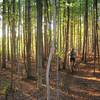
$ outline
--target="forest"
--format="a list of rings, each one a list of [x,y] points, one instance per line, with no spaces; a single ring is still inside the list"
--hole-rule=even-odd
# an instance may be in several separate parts
[[[0,0],[0,100],[100,100],[100,33],[99,35],[100,29],[100,0]]]

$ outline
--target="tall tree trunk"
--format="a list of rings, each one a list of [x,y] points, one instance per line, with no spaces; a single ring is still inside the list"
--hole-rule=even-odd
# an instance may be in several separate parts
[[[80,16],[78,16],[78,20],[77,33],[77,47],[79,53],[80,51]]]
[[[84,40],[83,45],[83,50],[82,59],[85,63],[87,60],[87,45],[88,39],[87,41],[88,37],[88,0],[85,0],[85,9],[84,22],[84,38],[83,42]]]
[[[94,72],[95,74],[95,70],[96,60],[96,53],[97,49],[96,46],[97,48],[96,43],[96,0],[93,0],[93,30],[94,42],[94,51],[93,49],[94,53]]]
[[[25,0],[25,9],[23,6],[23,16],[24,22],[22,22],[26,24],[24,25],[23,26],[23,36],[24,50],[23,52],[24,62],[26,73],[28,73],[27,70],[26,57],[26,46],[27,40],[27,36],[28,32],[27,34],[28,27],[27,24],[28,26],[27,22],[28,23],[27,19],[28,21],[27,14],[28,16],[27,11],[28,13],[27,9],[28,11],[27,7],[28,9],[27,5],[28,7],[27,0]],[[25,13],[25,18],[24,16]]]
[[[95,73],[96,59],[96,55],[98,52],[98,64],[99,62],[99,52],[98,39],[98,23],[97,19],[98,21],[97,8],[97,0],[93,0],[93,26],[94,40],[94,73]]]
[[[65,69],[66,65],[67,54],[68,50],[68,46],[69,34],[69,25],[70,13],[70,9],[68,5],[67,10],[67,27],[66,31],[67,29],[66,36],[66,41],[65,54],[63,66],[63,69]],[[67,0],[68,4],[70,4],[70,0]]]
[[[7,3],[8,7],[8,14],[7,12],[8,16],[8,20],[7,33],[7,50],[8,48],[7,55],[8,62],[10,59],[10,4],[9,0],[8,1]]]
[[[98,60],[98,65],[100,63],[100,59],[99,54],[100,54],[99,50],[99,46],[98,35],[98,2],[99,1],[95,0],[96,13],[96,38],[97,48]]]
[[[51,1],[53,6],[52,12],[53,10],[53,34],[52,47],[50,49],[50,54],[48,60],[47,68],[46,73],[46,78],[47,92],[47,100],[50,100],[50,86],[49,82],[50,82],[49,78],[50,72],[50,66],[52,58],[52,57],[54,53],[55,48],[54,45],[56,38],[56,1],[54,0]]]
[[[2,68],[6,68],[6,19],[5,21],[6,17],[6,0],[3,0],[3,14],[2,12],[3,16],[2,27]]]
[[[59,41],[60,35],[60,1],[58,1],[58,6],[57,13],[58,11],[57,16],[58,20],[57,18],[58,21],[57,32],[57,40],[58,52],[60,51],[60,45]]]
[[[61,22],[62,18],[61,20],[61,15],[59,15],[60,19],[59,22],[60,20],[59,25],[60,23],[60,27],[59,30],[60,28],[59,34],[60,38],[59,39],[59,50],[61,53],[62,45],[62,31],[61,33],[62,29],[62,20]],[[59,8],[59,10],[61,14],[61,10]]]
[[[80,49],[79,47],[80,53],[81,54],[82,49],[81,51],[82,48],[82,29],[81,25],[82,27],[81,23],[82,25],[81,18],[82,16],[80,12],[80,20],[79,18],[80,22],[79,20],[80,24],[79,22],[80,32],[79,31],[80,35],[80,47],[79,45]],[[80,1],[80,11],[82,11],[81,5],[82,7],[81,0]]]
[[[47,6],[48,8],[47,4],[47,0],[44,0],[44,51],[45,61],[47,59],[48,53],[48,40],[47,31],[48,33],[47,28],[47,8],[48,10]]]
[[[16,57],[16,28],[15,30],[16,26],[15,27],[16,22],[15,24],[16,19],[14,18],[16,18],[15,15],[15,9],[16,11],[15,6],[15,0],[13,0],[11,1],[12,7],[12,14],[13,14],[12,18],[12,22],[11,26],[12,24],[11,29],[11,62],[12,60],[11,67],[11,89],[15,88],[14,87],[13,80],[14,69]]]
[[[28,17],[28,21],[27,25],[28,23],[27,27],[28,31],[27,29],[27,40],[26,44],[27,58],[27,78],[30,79],[33,77],[33,74],[31,62],[31,15],[30,10],[31,12],[31,5],[30,7],[31,1],[31,0],[26,1],[29,2],[27,4],[29,5],[27,6],[28,8],[27,7],[28,11],[27,15],[28,13],[27,19]]]
[[[64,2],[64,6],[63,17],[63,41],[64,39],[63,43],[63,47],[64,49],[65,45],[64,46],[66,38],[65,37],[65,24],[66,20],[65,22],[66,14],[65,4]]]
[[[72,15],[71,16],[71,21],[72,21],[70,25],[72,25],[69,27],[71,27],[70,31],[71,29],[70,40],[70,47],[73,48],[73,7],[71,10]]]
[[[21,37],[20,39],[21,35],[20,32],[21,34],[20,30],[21,32],[21,2],[22,1],[18,0],[18,16],[19,14],[18,23],[18,34],[17,43],[18,47],[17,45],[18,49],[17,52],[18,58],[20,55],[20,48],[21,50],[20,45],[20,41]]]
[[[38,88],[41,88],[42,82],[42,77],[43,63],[43,40],[42,27],[42,0],[36,0],[37,10],[37,31],[36,44],[37,47],[36,48],[37,54],[36,52],[36,57],[37,57],[36,61],[37,65],[36,63],[37,67],[36,65],[37,69],[38,81],[37,86],[38,84]]]

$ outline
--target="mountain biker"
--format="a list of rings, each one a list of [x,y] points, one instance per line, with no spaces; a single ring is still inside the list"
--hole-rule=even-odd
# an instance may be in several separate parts
[[[75,66],[76,58],[76,53],[74,48],[73,47],[70,53],[70,62],[71,62],[73,67],[72,68],[72,72],[74,67]]]

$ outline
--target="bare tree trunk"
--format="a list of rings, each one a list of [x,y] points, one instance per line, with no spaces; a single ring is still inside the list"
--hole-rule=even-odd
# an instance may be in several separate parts
[[[40,88],[42,87],[42,76],[43,72],[42,74],[43,70],[43,39],[42,26],[42,0],[36,0],[37,8],[37,31],[36,44],[36,53],[37,51],[36,56],[36,60],[37,74],[38,80],[37,87]]]
[[[63,47],[62,45],[63,49],[65,45],[64,44],[65,44],[64,40],[65,42],[65,15],[66,17],[65,13],[66,11],[64,7],[63,15]],[[64,5],[65,7],[65,4]]]
[[[2,12],[3,16],[2,27],[3,32],[2,30],[2,68],[6,68],[6,19],[5,21],[6,15],[6,0],[3,0],[3,14]]]
[[[29,0],[27,1],[28,7],[27,5],[28,9],[27,7],[28,11],[27,15],[28,13],[27,19],[28,17],[28,21],[27,25],[28,23],[27,27],[28,31],[27,29],[28,32],[27,37],[26,49],[27,53],[27,78],[31,79],[33,76],[33,74],[31,62],[31,33],[32,35],[31,30],[31,14],[30,16],[31,12],[30,14],[31,8],[31,0]]]
[[[84,40],[83,45],[83,50],[82,59],[85,63],[87,60],[87,43],[88,39],[87,41],[88,37],[88,0],[85,0],[85,9],[84,22],[84,38],[83,42]]]
[[[72,16],[71,14],[71,19],[72,23],[71,21],[71,25],[70,28],[71,26],[71,30],[70,41],[70,47],[73,48],[73,7],[71,10]]]
[[[69,25],[70,13],[70,9],[68,5],[67,10],[67,27],[66,31],[67,29],[66,36],[66,41],[65,54],[63,66],[63,69],[65,69],[66,65],[67,54],[68,50],[68,46],[69,34]],[[70,0],[67,0],[68,4],[70,4]]]
[[[97,47],[98,60],[98,65],[100,63],[100,59],[99,54],[100,54],[99,50],[99,46],[98,35],[98,1],[96,0],[95,3],[96,1],[95,7],[96,5],[96,35]]]
[[[79,30],[80,36],[80,47],[79,45],[80,48],[79,49],[81,54],[82,49],[81,51],[82,47],[82,41],[81,43],[82,39],[82,31],[81,27],[82,29],[81,25],[82,27],[81,23],[82,24],[81,20],[81,16],[82,16],[80,12],[80,22],[79,20],[80,24],[79,22],[80,32]],[[82,7],[81,0],[80,1],[80,11],[82,11],[81,5]]]
[[[47,7],[47,1],[45,0],[44,3],[44,57],[46,61],[48,54],[48,40],[47,31],[48,33],[47,28],[47,11],[48,7],[47,9],[48,5]]]
[[[53,54],[54,54],[54,48],[55,50],[54,44],[56,37],[56,1],[54,0],[52,1],[53,7],[52,11],[53,9],[53,37],[52,46],[50,50],[50,53],[47,66],[46,74],[46,78],[47,90],[47,100],[50,100],[50,89],[49,78],[50,70],[50,66]]]
[[[12,60],[11,65],[11,86],[10,87],[12,91],[14,88],[14,80],[13,79],[14,69],[16,57],[16,36],[15,23],[16,19],[15,18],[15,10],[16,10],[15,6],[16,8],[15,4],[15,0],[13,0],[11,1],[12,7],[12,12],[14,16],[12,18],[12,22],[11,26],[12,24],[11,29],[11,62]],[[12,98],[14,99],[13,96]]]
[[[18,0],[18,13],[19,17],[18,26],[18,40],[17,38],[18,44],[18,56],[20,56],[20,48],[21,50],[20,45],[20,41],[21,37],[20,39],[21,35],[20,32],[21,34],[21,2],[22,1]]]
[[[93,29],[94,33],[93,31],[94,35],[94,73],[95,73],[96,59],[97,57],[96,56],[98,52],[98,64],[99,62],[99,52],[98,39],[98,26],[97,22],[98,18],[97,13],[97,0],[94,0],[93,3]]]
[[[10,3],[9,0],[8,0],[7,4],[8,6],[8,10],[7,8],[8,12],[7,15],[8,13],[8,21],[7,34],[8,32],[7,37],[7,50],[8,48],[7,55],[8,62],[10,59],[10,5],[9,7]]]

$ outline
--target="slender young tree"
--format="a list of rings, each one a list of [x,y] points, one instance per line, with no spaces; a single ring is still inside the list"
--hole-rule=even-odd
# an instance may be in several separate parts
[[[80,39],[78,40],[80,40],[80,44],[79,49],[81,54],[82,42],[82,28],[81,30],[82,26],[81,28],[82,24],[81,19],[82,16],[81,11],[82,13],[82,9],[81,5],[82,7],[81,0],[80,1],[80,16],[79,21],[80,19],[79,23],[80,31],[79,29],[80,33],[79,31],[80,35]]]
[[[27,7],[28,9],[27,5],[28,7],[27,0],[25,0],[25,9],[23,6],[23,17],[24,21],[23,24],[24,22],[23,29],[23,41],[24,45],[23,43],[24,47],[24,51],[23,54],[24,62],[26,73],[28,73],[27,70],[26,57],[26,49],[27,37],[27,33],[28,35],[27,30],[28,30],[27,26],[28,24],[26,23],[28,23],[27,19],[28,21],[27,14],[28,16],[27,11],[28,13],[27,9],[28,11]],[[25,16],[24,17],[24,15],[25,15]]]
[[[7,16],[8,16],[7,20],[8,18],[7,31],[7,50],[8,48],[7,53],[7,59],[9,62],[10,58],[10,9],[11,9],[9,0],[7,2],[8,7],[7,11],[8,10]]]
[[[18,0],[18,16],[19,14],[18,23],[18,31],[17,44],[18,49],[17,51],[17,55],[19,58],[20,54],[20,39],[21,33],[20,35],[21,31],[21,2],[22,1]]]
[[[15,13],[16,9],[15,6],[16,8],[15,4],[15,0],[12,0],[11,3],[11,10],[12,8],[11,12],[12,16],[11,21],[12,19],[11,28],[11,87],[10,85],[11,91],[14,87],[13,80],[14,69],[16,57],[16,20]]]
[[[46,74],[46,78],[47,92],[47,100],[48,100],[52,99],[50,97],[50,85],[49,80],[50,70],[50,66],[53,54],[54,54],[55,46],[54,45],[56,38],[56,0],[53,0],[51,1],[53,6],[52,8],[53,14],[53,36],[52,45],[50,49],[50,54],[49,55],[47,67]]]
[[[74,24],[73,23],[74,19],[73,21],[74,13],[73,6],[71,9],[71,21],[70,28],[71,26],[70,31],[71,31],[70,38],[70,47],[73,48],[73,26]],[[74,0],[72,0],[72,1],[73,1]]]

